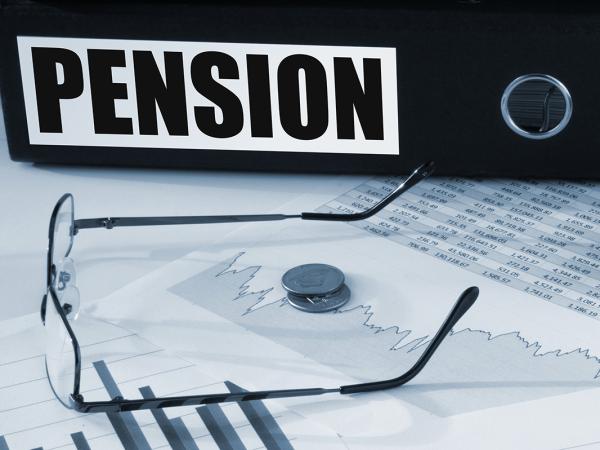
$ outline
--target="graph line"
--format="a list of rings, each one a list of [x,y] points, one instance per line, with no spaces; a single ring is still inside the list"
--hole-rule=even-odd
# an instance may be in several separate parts
[[[294,450],[289,441],[263,402],[257,400],[253,401],[239,402],[239,406],[265,446],[269,450]],[[245,392],[247,391],[230,381],[225,381],[225,384],[229,391],[233,393]]]
[[[219,406],[215,404],[210,404],[197,408],[198,413],[207,428],[215,441],[221,450],[245,450],[246,448],[240,439],[232,425],[227,417]]]
[[[380,326],[372,305],[355,304],[330,314],[304,315],[288,305],[285,299],[271,294],[275,288],[268,285],[259,288],[250,284],[263,268],[258,264],[244,266],[240,259],[246,253],[240,252],[170,287],[169,291],[260,336],[270,339],[276,334],[278,343],[329,367],[334,367],[355,379],[368,381],[396,373],[403,368],[411,367],[432,337],[404,325]],[[518,330],[499,334],[473,328],[453,330],[444,343],[444,350],[434,358],[416,382],[409,385],[402,391],[402,399],[442,417],[569,393],[598,387],[600,382],[600,360],[587,349],[547,349],[541,341],[525,338]],[[211,291],[210,297],[198,295],[200,287]]]
[[[120,413],[107,413],[107,417],[113,426],[118,436],[126,450],[152,450],[131,412],[122,412]],[[118,397],[122,397],[121,393],[117,385],[104,361],[95,361],[93,365],[101,380],[106,390],[112,398]]]

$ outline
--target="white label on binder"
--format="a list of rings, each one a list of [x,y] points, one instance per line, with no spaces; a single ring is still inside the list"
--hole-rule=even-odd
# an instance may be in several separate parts
[[[250,44],[34,37],[19,36],[17,40],[30,143],[36,145],[57,145],[204,149],[395,155],[399,154],[396,56],[394,48],[298,45]]]

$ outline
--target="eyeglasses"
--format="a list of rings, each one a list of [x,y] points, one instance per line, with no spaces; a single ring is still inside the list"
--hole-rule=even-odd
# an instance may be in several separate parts
[[[148,217],[116,217],[81,219],[74,219],[74,200],[72,194],[64,194],[57,203],[52,213],[49,228],[49,242],[47,260],[47,288],[41,304],[41,316],[46,332],[46,367],[48,379],[55,395],[65,406],[81,412],[115,412],[228,402],[235,402],[264,399],[322,395],[332,393],[347,394],[380,390],[398,387],[408,382],[419,374],[452,328],[474,303],[479,293],[478,287],[470,287],[462,293],[438,331],[414,365],[403,374],[392,379],[348,385],[332,388],[309,388],[168,397],[149,399],[129,399],[117,398],[107,401],[86,401],[80,391],[81,367],[81,350],[71,324],[78,318],[80,296],[76,286],[76,276],[75,265],[69,256],[73,246],[74,238],[80,230],[94,228],[107,228],[158,225],[205,224],[242,222],[273,221],[292,219],[347,222],[367,219],[383,209],[394,200],[433,172],[434,164],[430,162],[419,167],[392,192],[368,210],[351,214],[336,214],[309,212],[293,215],[277,214],[255,215]]]

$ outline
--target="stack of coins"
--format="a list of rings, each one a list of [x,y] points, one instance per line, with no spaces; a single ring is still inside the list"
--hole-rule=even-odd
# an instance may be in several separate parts
[[[332,311],[347,303],[350,298],[350,290],[344,282],[345,278],[343,272],[337,268],[326,264],[304,264],[288,270],[282,277],[282,286],[288,293],[287,297],[290,305],[302,311],[315,313]]]

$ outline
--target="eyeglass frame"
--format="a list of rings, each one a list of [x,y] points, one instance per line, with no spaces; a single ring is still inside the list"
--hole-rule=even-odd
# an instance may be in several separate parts
[[[406,372],[395,378],[384,380],[346,385],[335,388],[309,388],[270,390],[230,393],[164,397],[149,399],[126,399],[118,397],[105,401],[85,401],[80,391],[81,371],[81,351],[78,341],[67,317],[69,311],[65,310],[68,304],[62,305],[53,285],[57,270],[52,257],[54,246],[54,232],[58,213],[64,202],[70,198],[74,205],[73,195],[66,193],[59,199],[52,212],[49,228],[49,240],[47,260],[47,288],[42,300],[40,314],[44,326],[48,297],[52,301],[67,331],[73,347],[75,368],[71,405],[75,411],[86,413],[100,413],[155,409],[206,404],[321,395],[330,393],[349,394],[382,390],[398,387],[407,383],[420,373],[449,332],[474,303],[478,297],[479,289],[475,286],[467,288],[458,298],[447,317],[416,362]],[[75,235],[82,229],[101,228],[111,229],[117,227],[173,225],[208,224],[243,222],[276,221],[291,219],[350,222],[364,220],[376,214],[405,192],[432,173],[435,167],[432,161],[420,166],[402,183],[379,202],[367,210],[355,213],[329,213],[305,212],[298,214],[224,215],[212,216],[129,217],[115,217],[80,219],[74,219],[74,208],[71,208],[71,217],[70,244],[64,257],[68,257],[72,249]],[[48,375],[50,386],[54,389]]]

